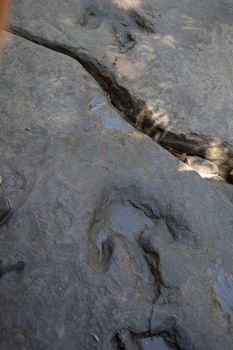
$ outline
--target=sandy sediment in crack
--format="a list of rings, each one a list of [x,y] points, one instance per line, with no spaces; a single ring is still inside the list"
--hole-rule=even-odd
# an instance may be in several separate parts
[[[107,95],[112,105],[124,114],[125,118],[139,130],[150,137],[175,156],[179,157],[182,161],[186,161],[186,155],[191,156],[197,156],[212,162],[218,167],[220,176],[229,183],[233,183],[233,146],[226,142],[222,142],[212,137],[207,138],[201,135],[186,135],[164,127],[154,118],[153,113],[142,99],[130,93],[130,91],[120,84],[112,72],[95,58],[90,56],[85,52],[81,50],[56,43],[51,42],[44,38],[36,36],[23,29],[15,27],[11,27],[9,31],[14,34],[41,46],[45,47],[56,52],[69,56],[79,62],[92,76]]]

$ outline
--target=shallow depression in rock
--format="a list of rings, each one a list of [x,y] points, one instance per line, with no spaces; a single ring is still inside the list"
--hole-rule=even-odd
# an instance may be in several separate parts
[[[106,234],[107,236],[109,232],[118,232],[124,235],[129,239],[133,239],[134,236],[139,234],[144,231],[147,227],[151,227],[154,225],[153,221],[149,218],[140,210],[134,207],[133,207],[131,203],[126,201],[122,203],[118,202],[114,202],[110,204],[105,213],[104,223],[101,229],[98,234],[97,244],[100,248],[102,243],[106,238]]]
[[[141,341],[142,346],[143,350],[169,350],[169,348],[166,344],[164,340],[160,337],[154,337],[150,338],[146,338]]]

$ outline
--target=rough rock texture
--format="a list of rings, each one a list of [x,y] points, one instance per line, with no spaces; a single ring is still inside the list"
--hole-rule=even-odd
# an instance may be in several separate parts
[[[233,186],[223,181],[217,181],[213,179],[208,179],[207,181],[217,190],[221,193],[233,204]]]
[[[0,282],[0,348],[4,350],[18,349],[43,350],[75,350],[146,349],[154,342],[148,337],[157,336],[155,344],[163,349],[206,350],[233,349],[233,267],[232,244],[233,221],[232,217],[233,205],[189,168],[147,137],[130,126],[111,105],[92,77],[73,59],[13,35],[9,35],[0,77],[1,171],[4,180],[0,188],[1,192],[9,195],[15,211],[7,226],[0,228],[0,256],[3,261],[25,260],[26,267],[23,273],[6,275]]]
[[[178,1],[168,0],[49,0],[13,0],[12,30],[59,50],[67,50],[79,59],[99,81],[109,94],[111,101],[129,117],[136,125],[161,143],[167,148],[193,155],[197,155],[226,165],[229,169],[233,169],[233,85],[232,81],[233,71],[232,57],[233,53],[233,8],[231,0],[184,0]]]

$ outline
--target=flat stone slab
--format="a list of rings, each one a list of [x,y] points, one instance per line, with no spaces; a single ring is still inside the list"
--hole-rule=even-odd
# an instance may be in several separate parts
[[[156,336],[162,347],[205,350],[233,349],[232,339],[233,275],[232,238],[233,227],[231,203],[211,187],[194,172],[146,136],[140,133],[124,121],[119,113],[109,104],[108,100],[91,76],[74,60],[13,35],[9,35],[0,77],[1,173],[3,180],[0,193],[8,195],[14,208],[14,214],[7,225],[1,228],[0,241],[0,256],[4,263],[22,259],[27,263],[23,273],[5,275],[0,284],[0,307],[0,349],[67,349],[128,349],[145,349],[156,341],[149,336]]]
[[[147,132],[157,136],[158,128],[166,132],[161,139],[167,148],[172,147],[182,152],[201,156],[233,167],[233,65],[231,57],[233,57],[233,8],[230,1],[204,0],[199,1],[185,0],[180,1],[168,0],[72,0],[66,1],[56,0],[14,0],[12,12],[12,28],[23,35],[33,36],[36,40],[67,48],[70,52],[82,58],[91,71],[95,67],[100,75],[106,79],[105,90],[109,88],[112,101],[139,126]],[[126,98],[125,89],[131,97]]]

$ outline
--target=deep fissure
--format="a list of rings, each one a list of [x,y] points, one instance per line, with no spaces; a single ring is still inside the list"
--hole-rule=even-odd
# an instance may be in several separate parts
[[[95,80],[101,88],[107,95],[112,105],[123,114],[126,119],[138,130],[147,135],[176,157],[185,162],[185,156],[197,156],[201,158],[209,160],[218,166],[222,178],[229,183],[233,183],[233,146],[227,143],[220,143],[216,146],[216,140],[195,135],[178,134],[170,130],[164,128],[153,120],[153,112],[148,109],[145,102],[138,97],[133,95],[123,86],[118,83],[113,73],[107,67],[102,64],[95,58],[88,55],[84,50],[66,46],[59,43],[53,43],[48,40],[32,34],[25,30],[13,26],[9,28],[9,32],[31,42],[67,56],[79,62],[82,66]],[[215,148],[219,148],[217,155],[210,151],[213,144]]]

